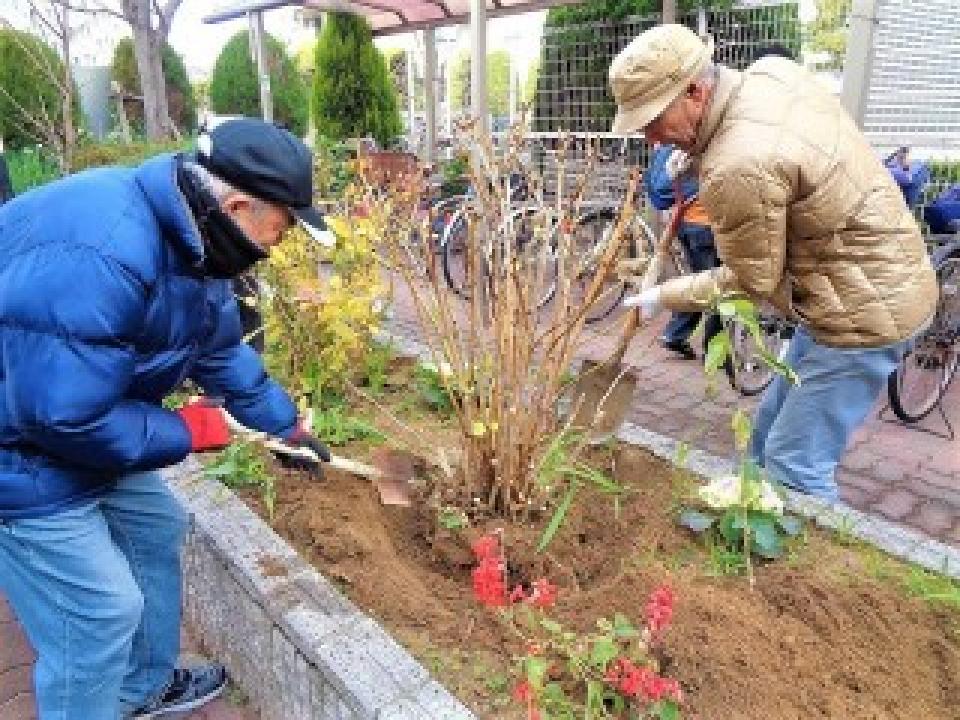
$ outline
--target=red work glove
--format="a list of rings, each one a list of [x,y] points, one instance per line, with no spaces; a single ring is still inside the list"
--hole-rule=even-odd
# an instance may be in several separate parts
[[[223,448],[230,444],[230,437],[228,428],[220,407],[204,399],[184,405],[178,412],[186,424],[191,435],[191,451],[196,452]]]

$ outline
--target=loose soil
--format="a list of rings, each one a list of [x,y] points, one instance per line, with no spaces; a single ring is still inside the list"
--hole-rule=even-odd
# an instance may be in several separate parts
[[[876,551],[809,528],[785,559],[758,567],[753,591],[744,577],[718,576],[703,545],[676,524],[677,490],[685,482],[675,469],[641,449],[624,445],[595,452],[592,461],[630,490],[616,513],[609,499],[583,491],[545,555],[531,552],[542,528],[500,522],[474,531],[503,528],[509,551],[511,582],[547,576],[562,588],[555,615],[563,624],[588,632],[598,619],[619,612],[641,623],[647,595],[661,583],[669,583],[677,596],[674,620],[665,637],[666,674],[680,680],[685,696],[684,717],[705,720],[913,719],[960,720],[960,610],[908,595],[900,580],[908,570]],[[369,481],[331,471],[320,481],[307,474],[278,468],[275,529],[357,604],[380,622],[482,718],[522,718],[508,700],[511,653],[519,650],[486,609],[478,607],[470,592],[470,555],[456,537],[436,538],[418,508],[384,507]],[[261,515],[266,515],[255,492],[241,493]],[[395,399],[409,394],[409,385],[399,381],[392,386]],[[343,454],[364,455],[365,447],[339,448]]]

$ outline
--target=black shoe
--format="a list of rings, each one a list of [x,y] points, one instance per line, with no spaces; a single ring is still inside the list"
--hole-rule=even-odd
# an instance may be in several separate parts
[[[688,360],[695,360],[697,357],[696,353],[687,340],[680,340],[668,341],[661,339],[661,346],[665,349],[669,350],[679,355]]]
[[[146,720],[170,714],[191,711],[214,699],[222,693],[226,685],[227,679],[225,667],[218,664],[210,664],[189,668],[175,669],[173,679],[162,697],[139,708],[131,714],[127,720]]]

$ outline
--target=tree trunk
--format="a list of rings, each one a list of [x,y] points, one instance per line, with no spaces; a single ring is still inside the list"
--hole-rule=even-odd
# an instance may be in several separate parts
[[[662,22],[666,24],[675,23],[677,22],[677,0],[663,0],[662,7]]]
[[[161,49],[164,41],[159,31],[152,26],[152,3],[148,0],[124,0],[123,7],[124,16],[132,29],[135,54],[143,99],[145,133],[149,140],[161,140],[170,138],[176,134],[169,116],[165,81],[162,70]]]
[[[71,32],[69,17],[70,9],[65,3],[62,7],[61,25],[62,31],[62,47],[64,70],[62,107],[63,129],[63,155],[61,163],[63,172],[68,173],[72,169],[73,153],[76,142],[76,136],[74,124],[74,87],[71,69],[71,58],[70,54]]]

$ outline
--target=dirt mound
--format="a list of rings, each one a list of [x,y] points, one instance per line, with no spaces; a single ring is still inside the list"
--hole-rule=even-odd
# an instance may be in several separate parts
[[[815,531],[789,558],[758,568],[754,591],[742,577],[711,577],[704,549],[674,522],[676,471],[637,448],[622,447],[594,459],[610,467],[616,479],[631,490],[616,511],[609,500],[583,492],[547,553],[536,557],[525,551],[538,537],[531,529],[501,524],[510,552],[512,582],[546,575],[562,588],[556,614],[563,623],[585,630],[593,628],[596,618],[620,612],[638,619],[651,589],[666,581],[676,590],[676,615],[665,641],[667,672],[680,680],[686,697],[685,717],[706,720],[910,719],[953,720],[960,718],[960,619],[957,614],[907,596],[895,582],[875,579],[862,550],[839,546]],[[483,718],[519,718],[501,696],[515,644],[471,598],[469,557],[454,537],[432,537],[415,509],[381,506],[376,492],[366,481],[332,472],[322,481],[279,470],[276,529],[362,608],[377,618]],[[250,493],[246,499],[256,508],[260,504]]]

